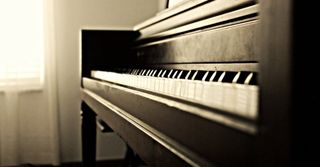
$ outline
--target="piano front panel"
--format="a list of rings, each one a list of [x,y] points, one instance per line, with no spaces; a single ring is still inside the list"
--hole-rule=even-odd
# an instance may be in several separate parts
[[[200,32],[193,32],[186,34],[184,34],[150,43],[140,46],[136,50],[137,61],[144,64],[179,63],[197,63],[230,62],[258,62],[258,57],[256,53],[257,29],[258,22],[254,20],[236,25],[231,25],[219,28],[213,27],[212,29],[204,30]]]

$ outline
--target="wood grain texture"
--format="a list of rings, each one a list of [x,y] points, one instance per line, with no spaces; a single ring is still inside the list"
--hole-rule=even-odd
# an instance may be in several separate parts
[[[184,35],[168,40],[158,42],[153,45],[150,45],[137,49],[137,60],[139,63],[146,64],[178,63],[196,63],[229,62],[254,62],[258,61],[255,47],[258,45],[255,43],[257,36],[257,21],[253,21],[249,22],[210,30],[188,35]]]

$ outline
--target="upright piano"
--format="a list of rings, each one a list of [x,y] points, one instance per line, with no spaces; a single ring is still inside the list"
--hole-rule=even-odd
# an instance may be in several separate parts
[[[93,166],[95,159],[95,146],[97,124],[104,131],[113,131],[125,141],[131,151],[149,166],[220,166],[224,167],[241,166],[291,166],[297,162],[293,137],[301,131],[294,133],[293,129],[299,110],[310,101],[304,99],[302,91],[293,89],[304,85],[300,81],[302,74],[295,74],[299,67],[301,61],[296,55],[300,54],[297,40],[298,32],[293,29],[293,24],[298,24],[300,20],[294,18],[294,11],[298,14],[299,8],[292,0],[267,0],[259,2],[255,0],[187,0],[179,5],[165,10],[130,29],[81,29],[81,69],[82,75],[81,92],[83,159],[84,166]]]

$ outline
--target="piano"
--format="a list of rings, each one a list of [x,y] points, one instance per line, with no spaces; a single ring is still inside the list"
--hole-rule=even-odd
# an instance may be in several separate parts
[[[303,74],[295,74],[301,61],[293,56],[299,53],[298,40],[291,41],[298,36],[299,31],[293,31],[292,24],[298,24],[301,20],[293,18],[293,8],[298,13],[299,7],[289,0],[280,1],[274,0],[263,1],[249,0],[189,0],[174,7],[166,9],[155,16],[137,25],[132,29],[81,29],[81,99],[83,162],[84,166],[94,166],[95,161],[96,133],[97,125],[103,131],[115,131],[127,144],[132,156],[150,166],[220,166],[224,167],[243,166],[291,166],[299,161],[298,157],[304,153],[297,153],[293,138],[302,131],[293,132],[299,109],[309,102],[302,97],[303,92],[292,89],[302,83],[293,84],[298,80],[303,78]]]

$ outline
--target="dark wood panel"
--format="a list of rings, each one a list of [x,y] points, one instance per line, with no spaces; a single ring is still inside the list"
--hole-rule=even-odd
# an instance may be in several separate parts
[[[137,60],[140,64],[150,64],[173,63],[190,63],[199,62],[203,63],[222,62],[258,62],[258,57],[256,53],[257,42],[257,29],[258,21],[251,21],[249,22],[243,23],[236,25],[204,31],[202,32],[189,34],[149,44],[146,46],[139,47],[136,52]]]
[[[91,96],[83,91],[82,92],[82,98],[98,115],[102,117],[104,121],[108,122],[108,124],[116,133],[120,135],[129,146],[133,148],[135,152],[139,154],[139,155],[148,165],[153,166],[159,167],[168,166],[185,167],[190,165],[164,147],[159,143],[151,138],[145,133],[132,124],[109,108],[104,104],[99,101],[94,97]]]
[[[259,161],[259,166],[269,166],[282,167],[293,166],[292,161],[292,119],[293,113],[292,92],[293,75],[292,70],[292,40],[292,8],[292,1],[288,0],[279,1],[275,0],[271,0],[269,1],[261,1],[261,39],[260,64],[261,70],[259,78],[260,82],[260,120],[260,132],[258,138],[258,148],[257,153]],[[299,105],[300,102],[294,103]]]
[[[249,71],[258,72],[259,69],[258,66],[260,64],[256,63],[197,63],[185,64],[181,64],[175,63],[177,64],[170,64],[150,65],[146,65],[142,67],[149,68],[153,68],[153,69],[157,68],[164,69],[169,69],[188,70],[195,70],[214,71],[237,71],[235,72],[242,71]]]
[[[102,97],[151,126],[190,149],[209,160],[223,166],[252,166],[253,162],[251,158],[253,157],[254,135],[248,134],[238,130],[227,127],[223,125],[191,114],[166,104],[151,100],[145,97],[118,89],[113,87],[109,87],[94,81],[89,82],[84,82],[86,88],[98,94]],[[228,161],[232,152],[232,161]]]
[[[81,55],[82,53],[81,60],[82,64],[81,65],[81,70],[82,76],[90,77],[91,70],[105,70],[110,68],[127,66],[127,65],[132,63],[134,58],[130,56],[129,51],[130,46],[131,46],[133,41],[139,36],[139,32],[126,30],[81,30]]]
[[[81,111],[82,123],[81,128],[82,148],[82,157],[83,167],[91,167],[95,165],[96,161],[96,114],[88,105],[83,102],[81,104]]]
[[[292,116],[291,115],[292,123],[289,129],[292,130],[292,142],[293,146],[291,147],[292,157],[292,162],[293,166],[311,166],[319,161],[316,153],[319,149],[318,124],[318,118],[316,112],[318,109],[320,91],[319,84],[316,79],[319,75],[319,61],[314,58],[318,56],[319,49],[318,42],[315,42],[315,37],[318,37],[319,27],[317,24],[309,24],[318,19],[318,15],[314,13],[318,11],[318,7],[314,5],[310,5],[307,1],[303,1],[295,0],[292,4],[292,25],[291,30],[292,34],[291,39],[291,43],[292,57],[291,66],[286,66],[292,68],[291,73],[293,75],[292,80]]]
[[[174,15],[173,16],[154,23],[146,27],[142,28],[143,26],[138,26],[137,28],[142,27],[138,30],[141,32],[141,37],[143,38],[147,38],[151,35],[175,28],[178,27],[194,22],[205,19],[209,17],[212,17],[237,10],[251,5],[255,4],[255,0],[241,0],[233,1],[219,0],[215,0],[213,1],[211,0],[204,4],[195,7],[190,10],[185,11],[181,13]],[[160,16],[157,17],[161,17],[161,14]]]

